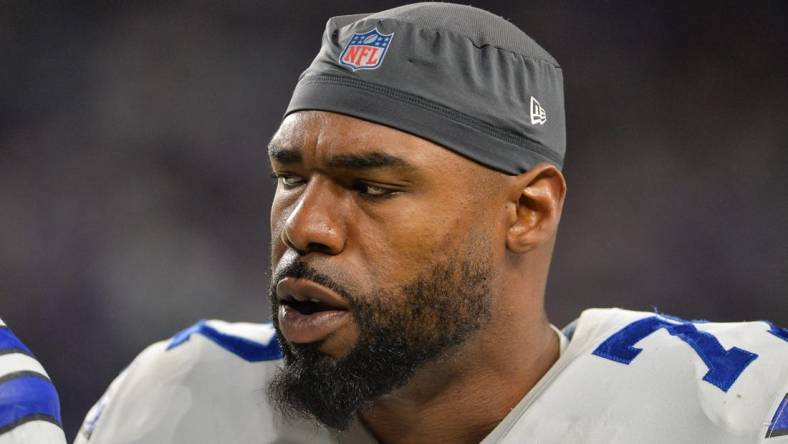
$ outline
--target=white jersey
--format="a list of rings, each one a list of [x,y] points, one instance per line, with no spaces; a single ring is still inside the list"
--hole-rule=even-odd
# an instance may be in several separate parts
[[[500,424],[484,439],[482,443],[528,443],[671,444],[694,443],[737,444],[747,443],[788,444],[788,331],[765,322],[733,323],[692,322],[653,313],[608,309],[593,309],[585,311],[572,327],[558,360]],[[167,341],[149,346],[111,385],[105,395],[89,413],[75,443],[80,444],[154,444],[365,443],[376,442],[357,420],[346,433],[335,433],[301,421],[284,421],[267,401],[265,391],[268,381],[281,365],[281,353],[269,324],[232,324],[219,321],[202,322]]]
[[[62,444],[66,442],[61,426],[59,399],[52,383],[43,367],[34,357],[30,349],[23,344],[0,319],[0,444]]]

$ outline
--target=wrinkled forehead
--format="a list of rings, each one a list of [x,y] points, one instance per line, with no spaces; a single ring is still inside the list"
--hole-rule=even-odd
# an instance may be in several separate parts
[[[420,137],[383,125],[370,122],[357,118],[337,113],[322,111],[303,111],[290,114],[285,118],[269,144],[269,155],[274,161],[279,157],[274,155],[285,151],[297,153],[304,162],[322,162],[343,155],[373,153],[395,157],[403,160],[411,166],[440,171],[462,168],[484,168],[471,161],[441,146]]]
[[[387,127],[370,123],[360,119],[336,113],[321,111],[301,111],[287,116],[283,121],[271,141],[271,146],[305,149],[319,145],[323,148],[330,148],[336,146],[359,147],[367,144],[399,137],[399,135],[388,131]]]

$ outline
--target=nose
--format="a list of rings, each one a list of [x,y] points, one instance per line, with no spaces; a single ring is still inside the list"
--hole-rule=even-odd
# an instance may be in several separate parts
[[[306,188],[293,209],[287,218],[282,231],[282,239],[285,244],[302,255],[315,252],[325,254],[334,255],[338,254],[343,250],[345,243],[345,227],[341,217],[342,207],[339,192],[324,180],[315,178],[307,183]]]

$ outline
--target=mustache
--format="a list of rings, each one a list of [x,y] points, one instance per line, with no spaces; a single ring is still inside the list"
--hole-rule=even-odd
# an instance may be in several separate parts
[[[304,279],[310,280],[327,288],[334,291],[343,297],[352,308],[355,304],[356,298],[344,287],[338,283],[333,278],[314,269],[299,259],[295,259],[278,268],[272,275],[271,288],[275,288],[278,282],[285,278]]]

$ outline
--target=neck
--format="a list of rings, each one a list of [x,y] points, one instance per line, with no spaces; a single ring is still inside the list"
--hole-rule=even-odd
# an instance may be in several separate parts
[[[525,318],[520,314],[509,311],[493,317],[486,328],[481,331],[448,357],[433,362],[420,369],[408,384],[376,402],[361,414],[362,421],[379,442],[404,444],[420,442],[463,443],[479,443],[533,387],[558,358],[559,341],[542,312],[530,319]]]

